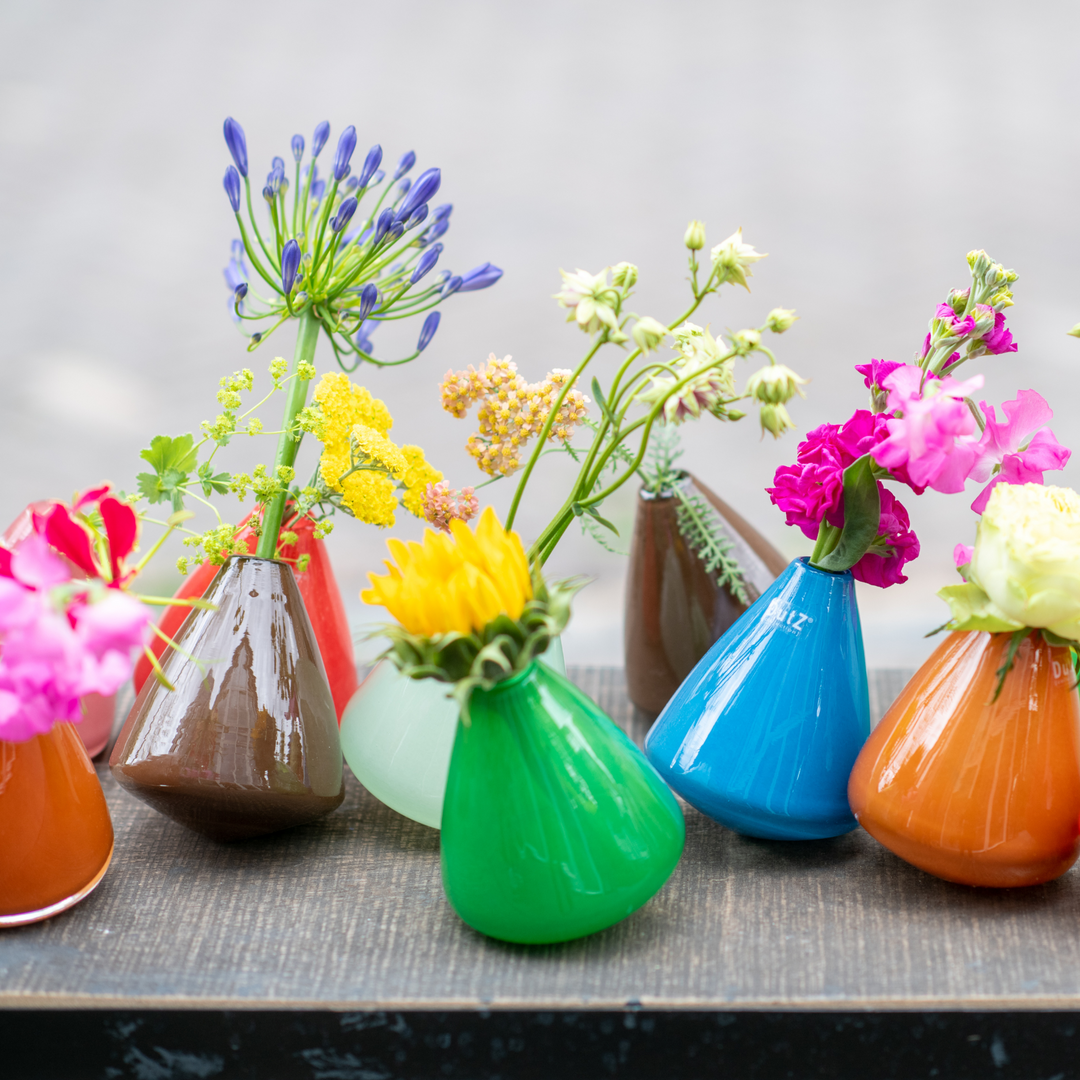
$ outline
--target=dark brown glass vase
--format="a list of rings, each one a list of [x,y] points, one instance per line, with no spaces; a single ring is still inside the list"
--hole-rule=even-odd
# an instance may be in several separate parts
[[[173,692],[151,678],[143,686],[113,750],[109,765],[121,787],[185,826],[219,841],[240,840],[312,821],[335,809],[344,798],[342,755],[335,710],[320,653],[291,568],[285,562],[235,555],[223,566],[203,595],[216,609],[193,609],[161,659]]]
[[[678,531],[675,496],[655,497],[642,489],[639,495],[627,577],[624,637],[626,675],[629,698],[641,711],[657,715],[698,661],[747,608],[727,588],[716,585],[716,574],[706,573],[704,564]],[[733,546],[731,553],[743,570],[746,592],[753,603],[788,565],[788,561],[746,521],[696,478],[688,474],[682,482],[711,505]]]

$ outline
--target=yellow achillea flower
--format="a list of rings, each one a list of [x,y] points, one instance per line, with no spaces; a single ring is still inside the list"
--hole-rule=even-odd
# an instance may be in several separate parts
[[[421,518],[425,517],[425,497],[428,486],[440,483],[443,479],[443,474],[428,463],[421,448],[413,445],[403,445],[400,449],[406,461],[406,466],[401,479],[405,488],[401,496],[401,504],[413,515]]]
[[[502,613],[517,620],[534,594],[527,560],[518,534],[505,531],[492,508],[486,508],[474,533],[463,521],[450,522],[451,536],[427,530],[422,544],[391,539],[387,544],[394,561],[386,561],[389,575],[368,574],[372,587],[360,594],[365,603],[386,607],[408,633],[430,637],[455,631],[465,635],[480,631]]]
[[[393,425],[393,420],[386,406],[381,400],[374,398],[366,388],[352,383],[345,373],[324,374],[312,398],[321,406],[323,430],[320,440],[326,443],[347,441],[354,424],[363,424],[381,434],[386,434]]]

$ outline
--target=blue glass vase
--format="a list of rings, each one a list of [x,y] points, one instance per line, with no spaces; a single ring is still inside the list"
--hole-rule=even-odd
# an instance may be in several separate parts
[[[814,568],[803,558],[796,560],[712,647],[681,685],[652,728],[645,743],[646,755],[673,789],[698,810],[741,834],[768,839],[819,839],[847,833],[858,826],[847,801],[847,778],[870,730],[868,684],[854,581],[850,572],[832,573]]]

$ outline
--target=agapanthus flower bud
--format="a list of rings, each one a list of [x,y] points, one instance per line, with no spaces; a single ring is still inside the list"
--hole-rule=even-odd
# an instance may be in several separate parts
[[[330,130],[330,125],[328,121],[323,121],[317,125],[314,132],[311,153],[312,159],[317,158],[329,138]]]
[[[406,196],[412,184],[411,178],[406,177],[399,182],[396,193],[394,197],[394,202]]]
[[[382,158],[382,150],[381,145],[376,144],[369,150],[359,177],[359,186],[366,187],[378,168]]]
[[[378,169],[371,179],[369,186],[376,186],[384,180],[386,175],[384,170]]]
[[[262,190],[262,194],[265,200],[269,203],[273,203],[276,196],[273,187],[268,183]]]
[[[283,290],[286,295],[291,293],[295,282],[301,259],[301,251],[299,245],[295,239],[290,239],[284,246],[281,253],[282,283]]]
[[[393,177],[394,180],[398,180],[408,172],[414,166],[416,159],[416,155],[414,151],[407,151],[400,159]]]
[[[245,298],[248,292],[248,284],[245,282],[241,282],[234,290],[234,301],[238,304]]]
[[[355,176],[350,176],[344,186],[346,191],[354,191],[359,185],[359,179]]]
[[[705,243],[705,227],[703,222],[695,219],[690,222],[684,235],[684,241],[685,245],[689,250],[694,251],[702,249]]]
[[[326,184],[324,180],[317,180],[312,183],[310,195],[316,202],[320,202],[325,192]]]
[[[746,386],[746,394],[764,404],[784,404],[797,394],[805,397],[800,387],[808,382],[785,365],[771,364],[764,367],[750,377]]]
[[[638,268],[633,264],[626,262],[621,262],[612,267],[612,282],[616,287],[627,288],[631,288],[636,282],[638,278]]]
[[[657,348],[663,340],[669,333],[667,327],[652,317],[644,316],[637,321],[631,333],[635,342],[645,353]]]
[[[272,171],[280,171],[282,175],[284,175],[285,163],[284,159],[279,156],[272,157]]]
[[[437,220],[428,228],[423,237],[423,243],[428,244],[436,240],[445,234],[448,230],[450,224],[448,220]]]
[[[401,213],[406,216],[422,204],[429,202],[438,190],[441,183],[441,170],[437,168],[431,168],[423,172],[412,186],[401,208]]]
[[[418,353],[424,351],[433,337],[438,327],[442,315],[437,310],[429,313],[422,326],[421,332],[418,340],[417,349]]]
[[[453,204],[440,204],[431,214],[433,222],[439,222],[449,218],[452,212]]]
[[[355,197],[351,196],[343,200],[330,224],[332,231],[336,233],[344,229],[353,216],[357,208],[358,203]]]
[[[462,284],[459,291],[477,291],[491,286],[501,278],[503,271],[489,262],[487,262],[472,269],[462,276]]]
[[[246,178],[248,174],[248,161],[246,139],[242,128],[233,118],[227,117],[224,123],[224,137],[236,167],[240,175]]]
[[[449,278],[444,285],[441,294],[444,298],[452,295],[461,289],[463,280],[460,275],[454,275]]]
[[[335,156],[333,171],[336,180],[340,183],[350,172],[350,161],[356,145],[356,128],[351,124],[340,136]]]
[[[363,288],[360,295],[360,305],[356,312],[362,320],[366,320],[374,309],[379,298],[379,292],[377,287],[372,283],[368,283]]]
[[[422,254],[410,279],[410,283],[414,285],[418,283],[435,265],[442,251],[442,245],[437,244],[427,250]]]
[[[428,212],[428,207],[426,203],[418,207],[410,213],[405,221],[405,230],[408,231],[420,225],[427,218]]]
[[[387,208],[381,212],[376,222],[373,238],[373,242],[376,246],[381,242],[389,230],[394,221],[395,214],[392,209]]]
[[[766,324],[769,330],[775,333],[782,333],[791,328],[794,322],[797,318],[793,309],[774,308],[769,313],[767,317]]]
[[[395,220],[388,230],[387,237],[389,243],[393,243],[403,235],[404,231],[404,222]]]
[[[224,176],[223,184],[234,212],[239,212],[241,195],[239,175],[237,169],[233,166],[229,166]]]
[[[305,146],[305,141],[302,135],[296,134],[292,137],[291,144],[291,149],[294,160],[298,163],[301,161]]]

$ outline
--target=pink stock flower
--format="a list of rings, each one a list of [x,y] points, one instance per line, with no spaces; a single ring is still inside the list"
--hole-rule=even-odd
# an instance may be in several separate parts
[[[798,448],[797,464],[778,468],[774,477],[774,487],[767,490],[773,503],[785,513],[788,525],[797,525],[809,539],[816,539],[821,521],[826,518],[830,524],[839,524],[834,519],[838,513],[842,519],[843,473],[848,466],[865,454],[887,434],[885,417],[873,414],[866,410],[858,410],[844,425],[823,425],[811,431]]]
[[[1016,352],[1018,348],[1012,337],[1011,332],[1006,328],[1004,312],[994,312],[989,305],[976,305],[976,310],[982,315],[994,314],[994,323],[992,328],[982,335],[981,339],[988,353],[997,355],[1009,352]]]
[[[920,358],[925,358],[929,352],[932,339],[931,333],[927,333]],[[943,370],[960,360],[960,352],[953,352],[949,358],[942,366]],[[927,378],[937,378],[937,376],[928,372]]]
[[[891,491],[879,481],[878,486],[881,510],[878,533],[893,550],[891,555],[876,553],[872,547],[851,569],[853,576],[864,583],[882,588],[907,581],[907,576],[902,571],[905,564],[917,558],[920,552],[920,542],[910,527],[910,520],[907,511]]]
[[[956,315],[951,305],[943,302],[938,305],[935,314],[935,319],[940,320],[949,335],[958,338],[967,336],[975,330],[976,320],[972,315],[961,317]]]
[[[974,501],[971,508],[980,515],[984,510],[994,486],[998,483],[1043,483],[1043,472],[1059,470],[1065,467],[1072,452],[1058,442],[1051,430],[1043,428],[1054,416],[1047,402],[1034,390],[1019,391],[1017,398],[1001,405],[1007,422],[999,422],[993,407],[981,401],[980,406],[986,417],[986,428],[975,447],[975,457],[968,475],[979,483],[991,480]]]
[[[872,359],[869,364],[855,365],[855,370],[864,376],[864,385],[872,391],[875,387],[883,387],[885,378],[898,368],[905,366],[899,362],[881,359]],[[929,343],[929,334],[926,341]]]
[[[959,543],[954,548],[953,556],[955,567],[959,568],[971,562],[975,547]]]
[[[962,383],[948,376],[939,380],[928,380],[920,386],[922,375],[919,367],[904,365],[885,378],[885,388],[889,390],[888,407],[890,413],[901,412],[901,418],[892,417],[887,420],[888,438],[869,451],[875,461],[918,489],[929,487],[948,493],[961,492],[975,458],[974,441],[965,439],[975,430],[975,420],[963,398],[984,384],[980,374]]]

